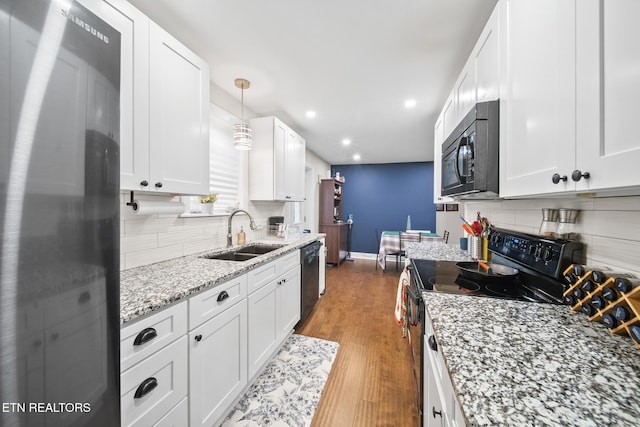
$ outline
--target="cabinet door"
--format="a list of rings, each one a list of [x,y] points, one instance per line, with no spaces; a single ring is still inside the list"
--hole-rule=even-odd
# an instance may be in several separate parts
[[[120,119],[120,188],[127,190],[143,190],[147,188],[140,183],[149,180],[149,86],[148,82],[149,68],[149,19],[141,12],[124,0],[80,0],[94,13],[121,33]]]
[[[455,95],[455,91],[452,91],[446,101],[442,111],[444,139],[448,137],[457,125],[458,124],[457,105]]]
[[[445,140],[444,127],[444,111],[437,120],[434,126],[434,159],[433,163],[434,165],[433,173],[434,190],[434,203],[445,203],[454,202],[451,197],[441,195],[442,190],[441,185],[442,175],[441,177],[442,163],[442,144]]]
[[[287,176],[285,171],[287,144],[287,138],[289,129],[283,123],[276,119],[274,119],[273,148],[273,160],[274,164],[273,173],[274,186],[273,195],[274,200],[286,201],[287,193]]]
[[[200,194],[208,194],[209,182],[209,72],[208,65],[191,51],[154,23],[150,23],[150,96],[150,159],[151,189],[169,193]]]
[[[280,334],[278,325],[276,308],[277,304],[277,298],[278,278],[248,296],[248,374],[249,378],[253,377],[271,357],[277,347]]]
[[[287,188],[287,193],[285,197],[287,201],[304,201],[305,158],[305,141],[296,133],[289,128],[287,138],[285,171]]]
[[[577,3],[577,123],[577,135],[578,147],[575,170],[591,173],[589,179],[581,179],[576,185],[576,190],[591,190],[639,185],[640,179],[634,172],[640,162],[640,142],[629,134],[629,128],[640,116],[640,80],[638,72],[640,68],[640,51],[637,47],[640,33],[637,23],[640,13],[640,2],[633,0],[602,1],[594,0],[582,0]]]
[[[507,0],[498,5],[504,8],[500,12],[502,40],[501,75],[507,77],[501,95],[500,128],[500,196],[514,196],[556,192],[574,188],[571,179],[555,184],[551,181],[554,174],[567,175],[573,169],[575,150],[575,2],[560,2],[553,0],[531,1],[512,1]]]
[[[455,94],[457,101],[457,112],[458,122],[462,120],[475,104],[476,100],[476,87],[475,64],[473,56],[468,58],[468,59],[455,85]]]
[[[475,60],[476,80],[476,102],[483,102],[500,99],[500,76],[499,61],[500,57],[499,30],[499,21],[500,5],[496,6],[483,31],[476,45],[473,55]]]
[[[300,319],[301,309],[301,271],[299,265],[297,268],[293,268],[283,275],[279,282],[278,291],[278,305],[277,310],[279,334],[279,342],[281,342],[293,329],[296,324]]]
[[[247,383],[247,303],[243,300],[189,333],[189,359],[190,363],[189,376],[189,392],[190,426],[211,426],[220,418],[243,389]]]

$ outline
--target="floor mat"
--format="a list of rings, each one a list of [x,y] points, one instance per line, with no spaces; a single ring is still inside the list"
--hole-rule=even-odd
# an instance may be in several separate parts
[[[338,349],[339,343],[293,334],[287,340],[277,355],[267,366],[264,371],[241,399],[221,426],[226,427],[233,426],[260,427],[295,427],[310,426]]]

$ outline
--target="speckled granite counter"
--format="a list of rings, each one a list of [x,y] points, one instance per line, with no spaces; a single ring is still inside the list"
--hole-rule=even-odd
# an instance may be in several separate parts
[[[441,241],[428,241],[424,242],[407,242],[405,245],[406,258],[423,259],[443,260],[458,261],[470,261],[471,259],[466,251],[460,250],[458,246],[446,244]]]
[[[199,253],[121,272],[120,293],[120,323],[124,324],[198,292],[225,282],[231,278],[244,273],[260,265],[271,261],[287,253],[297,250],[306,245],[323,237],[325,234],[303,234],[300,239],[286,242],[276,240],[268,240],[248,243],[280,244],[287,243],[285,246],[250,260],[242,262],[204,259],[202,255],[221,253],[229,250],[225,248]]]
[[[636,426],[640,425],[640,352],[627,337],[611,335],[603,325],[588,321],[584,315],[572,311],[566,306],[532,303],[424,292],[425,304],[432,319],[437,340],[443,351],[456,393],[469,424],[473,426]]]

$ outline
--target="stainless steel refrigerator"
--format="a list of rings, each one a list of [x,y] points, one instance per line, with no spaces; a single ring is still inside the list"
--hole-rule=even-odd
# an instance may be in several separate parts
[[[120,34],[72,0],[0,0],[0,375],[0,426],[114,426],[120,423],[119,384],[119,133]]]

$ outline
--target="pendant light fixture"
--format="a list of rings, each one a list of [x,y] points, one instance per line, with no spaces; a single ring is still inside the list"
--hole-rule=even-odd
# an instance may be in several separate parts
[[[244,103],[243,96],[244,90],[250,88],[250,82],[245,79],[237,78],[239,79],[235,79],[235,86],[241,89],[241,122],[234,124],[234,131],[233,135],[234,143],[234,147],[239,150],[250,150],[252,147],[252,132],[249,124],[245,122],[243,117]]]

